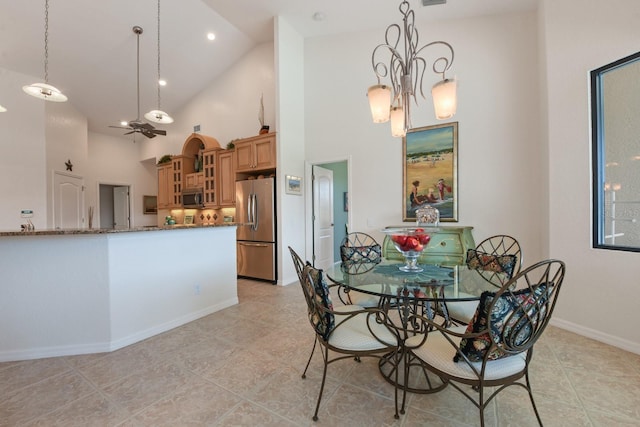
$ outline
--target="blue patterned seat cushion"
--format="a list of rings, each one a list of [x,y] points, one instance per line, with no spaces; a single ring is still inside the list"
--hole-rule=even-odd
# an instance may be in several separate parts
[[[378,263],[381,261],[382,253],[381,247],[378,243],[373,245],[361,246],[340,246],[340,252],[341,258],[343,262],[369,262]]]
[[[308,263],[304,268],[303,272],[305,280],[304,286],[306,286],[308,292],[314,299],[314,306],[309,308],[309,317],[317,332],[326,340],[335,325],[335,318],[333,314],[322,311],[319,307],[323,307],[328,310],[333,310],[333,306],[329,291],[329,289],[322,270],[316,269]],[[308,281],[310,276],[311,282]]]
[[[471,269],[489,271],[497,273],[504,273],[510,278],[512,277],[517,259],[516,255],[494,255],[476,251],[475,249],[469,249],[467,252],[467,266]]]
[[[488,311],[495,297],[496,293],[487,291],[482,293],[478,306],[472,320],[467,326],[466,333],[475,333],[487,330],[489,317],[491,319],[491,326],[489,331],[475,338],[463,338],[460,343],[460,350],[472,362],[481,362],[488,352],[487,360],[495,360],[512,355],[501,349],[503,333],[507,336],[513,333],[509,347],[518,347],[524,344],[531,338],[533,326],[545,315],[547,298],[547,284],[541,284],[534,287],[532,293],[529,287],[519,291],[503,293],[493,307],[493,311],[489,315]],[[459,361],[460,357],[457,353],[454,357],[454,361]],[[492,348],[492,342],[497,343]]]

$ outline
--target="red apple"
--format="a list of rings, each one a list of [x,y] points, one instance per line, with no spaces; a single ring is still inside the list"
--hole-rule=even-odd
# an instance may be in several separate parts
[[[406,244],[407,236],[401,235],[392,235],[391,237],[392,241],[396,243],[400,246],[404,246]]]
[[[426,234],[422,234],[418,236],[419,238],[420,243],[421,243],[424,245],[428,244],[430,240],[430,235]]]

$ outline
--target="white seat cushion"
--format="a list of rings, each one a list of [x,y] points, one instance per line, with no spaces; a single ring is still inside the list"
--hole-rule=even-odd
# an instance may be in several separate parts
[[[450,318],[460,322],[470,323],[477,309],[478,301],[452,301],[446,303],[448,313]]]
[[[365,351],[379,349],[383,349],[389,346],[397,346],[397,340],[395,335],[393,334],[382,324],[377,323],[375,315],[369,315],[366,313],[360,313],[351,318],[336,314],[335,319],[336,327],[329,337],[329,344],[337,348],[349,351]],[[362,308],[350,304],[349,306],[339,307],[339,311],[343,312],[354,311]],[[375,338],[370,331],[369,326],[375,335]]]
[[[462,359],[458,362],[454,362],[453,359],[456,353],[456,349],[452,346],[440,332],[436,331],[428,334],[426,341],[420,348],[413,349],[413,353],[419,358],[429,365],[452,376],[468,379],[478,380],[478,375],[476,375],[467,362]],[[484,379],[487,380],[493,380],[507,377],[522,371],[525,367],[525,353],[520,353],[515,355],[487,362]],[[424,335],[417,335],[408,339],[405,344],[409,347],[417,346]],[[462,326],[453,328],[450,330],[460,333],[464,333],[466,327]],[[479,372],[481,368],[481,362],[471,363]],[[451,337],[455,342],[460,340],[456,337]]]

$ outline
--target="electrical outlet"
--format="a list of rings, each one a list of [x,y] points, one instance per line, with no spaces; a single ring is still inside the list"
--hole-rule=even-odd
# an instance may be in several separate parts
[[[21,218],[32,218],[33,216],[33,210],[28,209],[24,209],[22,210],[21,211]]]

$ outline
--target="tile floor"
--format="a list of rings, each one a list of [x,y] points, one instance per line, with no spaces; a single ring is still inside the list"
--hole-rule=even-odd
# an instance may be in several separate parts
[[[239,285],[240,304],[113,353],[0,363],[0,426],[317,426],[475,426],[479,424],[476,409],[451,387],[432,395],[409,395],[409,409],[398,421],[393,418],[393,388],[381,378],[373,359],[357,363],[349,359],[331,365],[318,423],[311,421],[318,390],[322,364],[320,354],[316,354],[306,380],[299,378],[314,339],[306,318],[306,309],[299,286],[278,287],[263,283],[240,280]],[[640,426],[640,357],[550,326],[537,346],[532,371],[534,392],[545,426]],[[537,426],[525,390],[512,387],[501,394],[487,416],[488,426]]]

